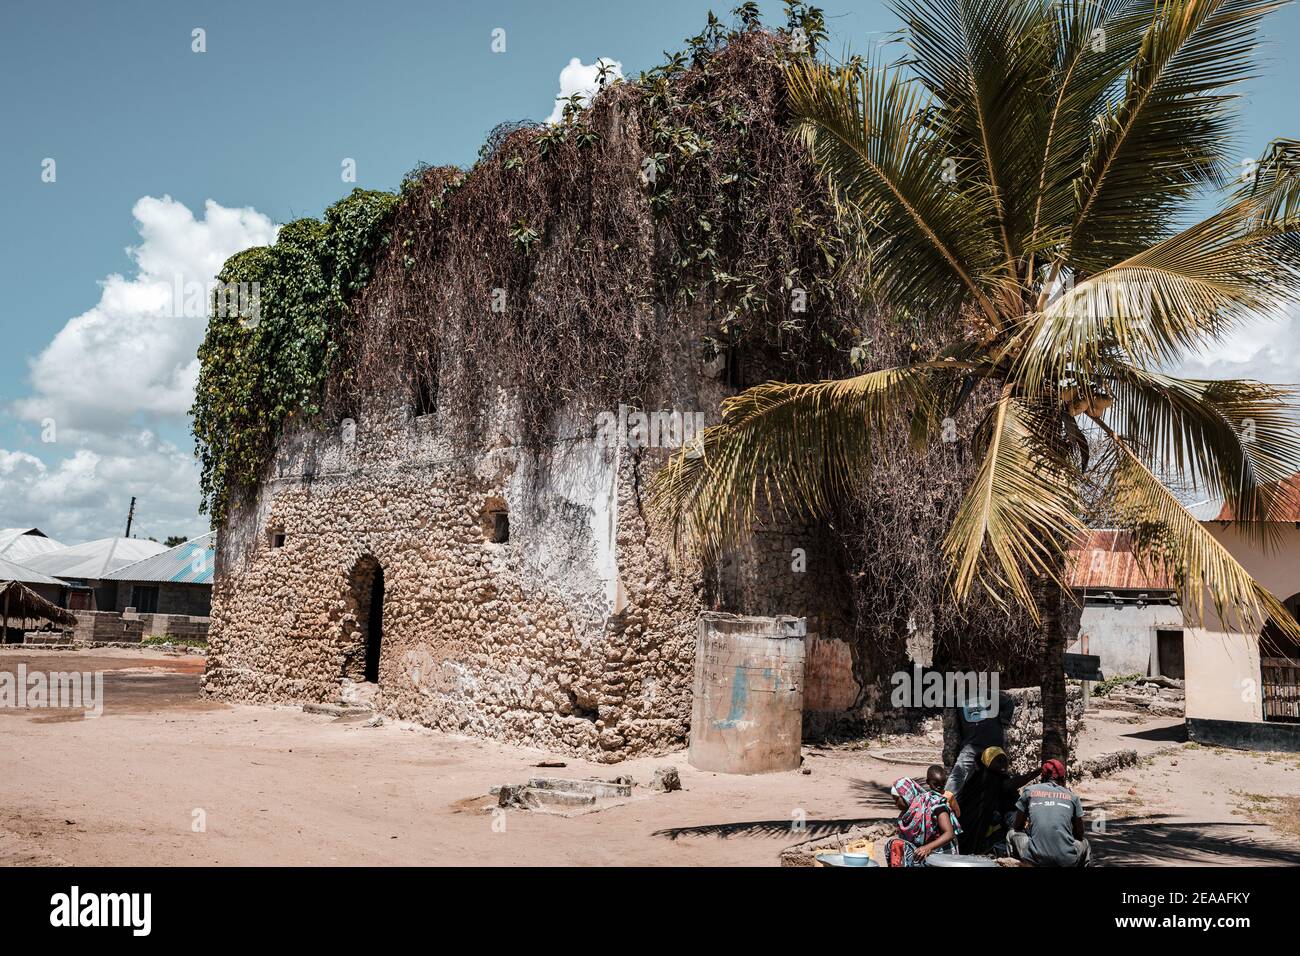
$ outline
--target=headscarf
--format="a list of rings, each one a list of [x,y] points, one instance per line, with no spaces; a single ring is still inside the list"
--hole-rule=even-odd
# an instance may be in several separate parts
[[[991,768],[993,761],[999,756],[1005,756],[1005,752],[1001,747],[991,746],[984,750],[981,754],[980,760],[984,767]]]
[[[898,817],[899,835],[915,846],[920,846],[931,841],[938,830],[935,818],[940,809],[947,810],[955,833],[960,833],[960,827],[943,794],[922,786],[910,777],[899,777],[891,787],[891,794],[901,797],[909,805]]]
[[[1064,764],[1060,760],[1054,759],[1043,761],[1042,768],[1042,775],[1045,780],[1049,781],[1058,781],[1064,785],[1066,778],[1066,773]]]

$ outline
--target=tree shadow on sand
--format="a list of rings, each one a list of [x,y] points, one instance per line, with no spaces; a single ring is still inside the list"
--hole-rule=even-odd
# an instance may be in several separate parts
[[[858,795],[867,811],[882,811],[872,816],[840,819],[803,820],[801,829],[794,829],[798,821],[793,812],[790,818],[779,820],[745,821],[670,828],[654,831],[652,835],[675,840],[682,837],[708,837],[727,838],[737,836],[773,839],[785,837],[795,842],[846,832],[854,827],[871,825],[893,818],[897,813],[888,786],[857,779],[849,779],[850,788]]]
[[[1105,833],[1087,832],[1095,866],[1207,865],[1300,865],[1300,847],[1276,841],[1264,825],[1238,821],[1176,822],[1170,814],[1108,819]],[[867,816],[838,819],[807,819],[795,830],[796,818],[719,823],[654,830],[653,835],[673,840],[685,837],[783,839],[791,843],[814,839],[893,819],[896,811],[887,785],[851,778],[849,785],[860,798]]]
[[[1273,840],[1265,825],[1237,821],[1171,822],[1169,814],[1108,820],[1106,833],[1088,832],[1087,837],[1094,851],[1096,863],[1105,866],[1152,865],[1300,865],[1300,848]]]
[[[1188,740],[1186,724],[1180,721],[1169,725],[1151,728],[1121,735],[1124,737],[1156,742],[1167,742],[1182,743]]]

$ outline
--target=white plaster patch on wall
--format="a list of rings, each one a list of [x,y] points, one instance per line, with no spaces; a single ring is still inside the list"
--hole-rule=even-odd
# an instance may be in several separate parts
[[[618,471],[615,457],[619,452],[606,456],[605,450],[594,448],[590,452],[599,459],[609,457],[613,461],[603,469],[604,482],[603,493],[594,496],[590,525],[597,552],[597,571],[605,587],[606,613],[620,613],[627,602],[619,573],[617,554],[618,516]]]
[[[572,571],[575,563],[574,547],[579,545],[587,551],[581,572],[591,577],[583,583],[600,602],[591,609],[601,617],[620,612],[626,602],[619,573],[617,550],[619,503],[618,499],[619,451],[602,448],[591,442],[582,442],[558,452],[548,482],[540,488],[528,485],[532,477],[519,472],[512,476],[510,486],[511,498],[559,498],[585,517],[585,528],[548,528],[540,534],[535,549],[538,573],[551,581]]]

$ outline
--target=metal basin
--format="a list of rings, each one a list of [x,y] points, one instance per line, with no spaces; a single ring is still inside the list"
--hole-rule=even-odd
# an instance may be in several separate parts
[[[998,867],[996,861],[988,857],[980,856],[966,856],[942,854],[932,854],[926,861],[927,865],[933,867]]]

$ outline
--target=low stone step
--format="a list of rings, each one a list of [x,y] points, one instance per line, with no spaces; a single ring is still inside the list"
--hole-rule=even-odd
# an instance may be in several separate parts
[[[527,793],[527,799],[536,805],[542,807],[549,807],[570,808],[592,806],[597,798],[593,794],[555,789],[530,787]]]
[[[537,788],[527,785],[503,785],[490,788],[490,794],[498,798],[498,806],[542,810],[588,807],[594,805],[596,798],[593,794],[550,788]]]
[[[364,704],[307,703],[302,706],[305,713],[328,715],[336,717],[366,715],[373,713],[373,709],[370,705]]]
[[[632,785],[595,780],[581,780],[558,778],[535,777],[529,780],[528,787],[540,791],[563,791],[590,795],[594,798],[626,798],[631,796]]]

